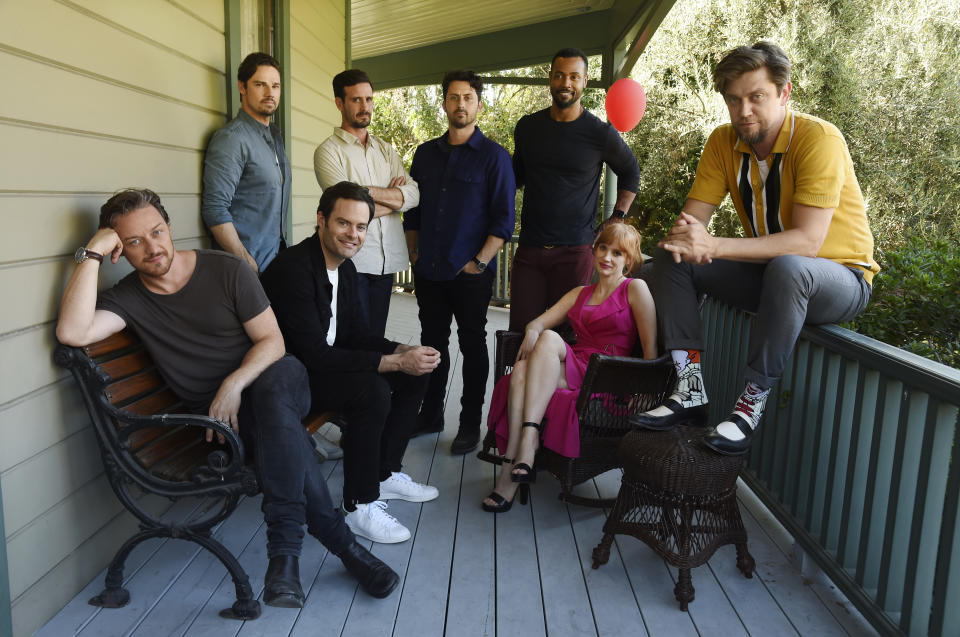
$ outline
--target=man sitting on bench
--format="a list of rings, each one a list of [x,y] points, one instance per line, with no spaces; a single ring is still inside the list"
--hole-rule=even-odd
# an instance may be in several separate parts
[[[384,598],[398,585],[398,575],[359,544],[331,499],[301,420],[309,410],[310,398],[306,370],[294,357],[287,355],[277,321],[255,273],[237,257],[213,250],[174,250],[168,216],[155,192],[146,189],[119,191],[102,206],[98,232],[76,255],[77,266],[64,291],[56,335],[63,344],[79,347],[99,341],[130,326],[143,341],[165,381],[184,402],[186,410],[206,413],[239,433],[254,462],[263,497],[262,509],[267,527],[268,564],[263,601],[272,606],[301,607],[304,600],[298,569],[304,527],[344,564],[370,595]],[[136,270],[97,296],[98,268],[106,256],[115,264],[122,254]]]

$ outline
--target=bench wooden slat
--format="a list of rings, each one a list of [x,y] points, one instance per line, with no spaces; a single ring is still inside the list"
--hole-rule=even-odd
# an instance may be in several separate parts
[[[140,341],[128,330],[123,330],[101,341],[94,343],[82,348],[85,353],[91,358],[96,358],[137,344]]]
[[[145,369],[146,368],[152,367],[152,361],[145,349],[137,349],[119,357],[99,363],[99,368],[108,374],[111,379],[118,380]]]
[[[105,395],[111,403],[115,405],[133,397],[158,389],[164,385],[164,381],[156,370],[151,368],[108,385],[105,391]]]

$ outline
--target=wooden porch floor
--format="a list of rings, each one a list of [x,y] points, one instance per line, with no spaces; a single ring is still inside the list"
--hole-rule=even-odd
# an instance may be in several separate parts
[[[544,473],[532,491],[531,505],[497,516],[483,512],[478,504],[494,485],[494,468],[471,455],[451,457],[448,446],[456,432],[460,389],[460,360],[454,343],[445,432],[412,440],[405,459],[405,472],[440,488],[440,498],[424,505],[391,500],[389,511],[413,531],[413,539],[398,545],[373,544],[372,551],[402,575],[402,585],[386,600],[376,600],[359,591],[340,563],[308,535],[299,567],[307,599],[303,610],[263,607],[261,618],[247,623],[221,619],[217,612],[233,603],[233,584],[218,561],[191,543],[170,540],[143,543],[128,558],[126,576],[132,602],[122,609],[103,610],[86,603],[103,588],[103,572],[34,635],[45,637],[83,636],[240,635],[312,635],[422,637],[440,636],[637,635],[665,636],[704,635],[871,635],[874,630],[821,573],[797,568],[802,561],[790,537],[744,486],[740,489],[741,506],[758,572],[748,581],[736,570],[734,547],[722,547],[708,564],[692,571],[696,597],[688,612],[681,612],[672,593],[677,574],[636,538],[618,536],[608,564],[591,570],[591,550],[601,540],[604,512],[558,502],[556,481]],[[247,498],[215,534],[237,556],[259,593],[267,561],[260,498]],[[419,332],[415,299],[407,295],[394,295],[387,335],[402,342],[418,342]],[[584,493],[616,495],[620,472],[611,472],[582,487]],[[341,462],[327,462],[328,485],[336,500],[342,485]],[[487,330],[492,344],[494,330],[506,328],[507,313],[491,308]]]

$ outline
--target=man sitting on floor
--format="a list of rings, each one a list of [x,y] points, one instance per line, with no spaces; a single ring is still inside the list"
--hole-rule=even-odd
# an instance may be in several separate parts
[[[375,335],[368,326],[358,298],[357,272],[350,259],[361,247],[376,205],[366,188],[345,180],[325,189],[319,203],[316,233],[280,254],[262,276],[262,283],[273,305],[290,352],[307,366],[314,409],[336,411],[346,422],[341,443],[344,450],[343,504],[347,523],[353,532],[376,542],[393,543],[408,540],[411,532],[387,512],[384,499],[401,499],[414,502],[430,501],[439,495],[436,488],[414,482],[408,475],[399,471],[426,387],[428,375],[439,363],[439,353],[432,347],[403,345]]]
[[[841,132],[830,123],[787,108],[791,91],[789,59],[779,47],[766,41],[733,49],[720,61],[714,72],[714,86],[725,100],[732,122],[716,128],[707,141],[684,209],[662,243],[653,265],[653,288],[664,345],[671,351],[679,376],[676,390],[662,406],[635,417],[635,424],[653,429],[667,429],[681,420],[705,413],[707,401],[700,366],[702,343],[697,297],[704,292],[726,303],[757,313],[749,344],[744,389],[729,416],[704,438],[706,444],[722,454],[746,454],[760,420],[771,388],[781,376],[803,325],[848,321],[862,313],[871,295],[871,281],[879,268],[872,255],[873,240],[850,154]],[[713,212],[729,192],[743,226],[745,238],[714,237],[706,229]]]
[[[78,347],[97,342],[130,326],[143,341],[165,381],[191,411],[199,410],[237,430],[253,459],[263,495],[262,509],[267,527],[268,564],[263,601],[273,606],[300,607],[304,600],[298,569],[304,526],[344,563],[371,596],[386,597],[400,581],[396,573],[358,544],[333,503],[301,420],[309,409],[307,374],[295,357],[284,355],[284,342],[267,299],[254,271],[239,258],[219,251],[173,249],[168,216],[155,192],[145,190],[125,190],[111,197],[101,209],[99,232],[76,254],[77,265],[64,291],[56,333],[62,343]],[[109,290],[97,295],[98,271],[105,255],[115,264],[123,254],[135,270]]]

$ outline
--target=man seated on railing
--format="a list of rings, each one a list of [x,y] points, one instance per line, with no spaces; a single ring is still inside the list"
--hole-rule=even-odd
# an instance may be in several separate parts
[[[744,389],[731,414],[703,439],[720,454],[745,454],[758,425],[771,387],[776,383],[804,325],[848,321],[862,313],[870,297],[872,277],[880,269],[873,257],[873,240],[851,158],[842,134],[830,123],[786,108],[791,91],[789,59],[776,44],[760,42],[731,50],[714,70],[714,86],[725,100],[732,121],[713,131],[702,154],[693,186],[679,218],[660,245],[654,264],[653,287],[665,347],[671,351],[679,375],[676,389],[663,405],[634,418],[635,425],[664,430],[685,419],[705,414],[707,402],[700,365],[702,342],[697,304],[698,295],[704,292],[722,301],[757,314],[750,337]],[[706,230],[713,212],[729,192],[744,229],[745,238],[716,238]]]
[[[397,574],[358,544],[333,503],[301,420],[310,408],[306,371],[294,357],[285,355],[282,334],[255,272],[238,257],[214,250],[174,250],[168,216],[155,192],[146,189],[121,191],[102,206],[98,233],[76,254],[77,265],[64,291],[56,335],[63,344],[79,347],[97,342],[130,326],[144,343],[168,386],[190,407],[199,409],[237,431],[252,454],[263,497],[262,509],[267,527],[268,567],[265,578],[264,602],[273,606],[300,607],[304,602],[298,567],[304,524],[346,567],[372,596],[386,597],[399,582]],[[123,254],[135,270],[98,297],[97,288],[99,267],[106,255],[115,264]]]
[[[431,347],[402,345],[379,336],[369,326],[359,300],[358,274],[350,258],[362,247],[369,222],[374,218],[375,202],[366,188],[345,180],[323,190],[317,214],[317,232],[279,255],[260,278],[271,301],[290,352],[307,367],[314,410],[337,411],[346,422],[341,442],[344,452],[343,504],[347,523],[355,533],[376,542],[395,543],[410,539],[410,530],[385,511],[387,498],[418,502],[430,501],[438,496],[437,488],[415,482],[400,468],[429,374],[439,364],[439,353]]]

